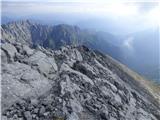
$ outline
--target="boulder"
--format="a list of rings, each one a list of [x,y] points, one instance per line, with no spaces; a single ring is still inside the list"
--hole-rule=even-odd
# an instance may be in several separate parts
[[[21,63],[15,62],[16,63],[4,65],[2,69],[2,71],[4,71],[2,75],[2,103],[3,101],[2,108],[10,107],[9,106],[14,102],[18,100],[20,100],[24,98],[31,97],[35,97],[39,96],[43,94],[52,88],[48,80],[36,71],[30,68],[32,67],[29,66]]]
[[[8,58],[8,60],[12,62],[13,60],[14,62],[14,58],[17,52],[16,48],[11,44],[6,43],[1,45],[1,49],[5,52]]]
[[[78,116],[74,111],[73,113],[72,113],[68,116],[67,120],[80,120]]]
[[[29,56],[33,54],[34,50],[29,47],[30,46],[24,45],[22,47],[24,54],[28,55]]]
[[[2,63],[6,63],[8,60],[7,54],[1,49],[0,48],[1,54],[1,59]]]
[[[27,120],[32,120],[32,116],[30,112],[29,111],[25,111],[24,114],[24,118]]]
[[[58,69],[57,65],[53,57],[47,57],[46,54],[42,53],[44,52],[38,51],[36,52],[26,60],[24,60],[28,63],[26,64],[32,64],[30,65],[38,69],[40,73],[44,74],[45,76],[49,76],[47,75],[51,72],[53,73],[57,71]]]

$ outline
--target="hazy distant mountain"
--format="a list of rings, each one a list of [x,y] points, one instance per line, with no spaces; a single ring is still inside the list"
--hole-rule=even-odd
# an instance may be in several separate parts
[[[2,17],[1,18],[1,24],[5,24],[10,22],[14,20],[8,17],[4,16]]]
[[[12,23],[2,25],[2,39],[8,40],[11,42],[15,41],[32,45],[40,45],[45,47],[46,48],[58,49],[59,48],[62,46],[67,45],[79,45],[84,44],[89,47],[95,49],[99,50],[102,52],[107,53],[115,58],[120,58],[120,49],[118,45],[112,43],[111,41],[118,41],[116,40],[117,38],[116,37],[108,33],[96,32],[95,31],[83,30],[76,26],[72,26],[64,24],[63,24],[52,26],[43,25],[28,21],[20,21],[16,22],[10,22]]]
[[[159,72],[160,64],[160,53],[159,48],[160,44],[159,39],[159,28],[157,27],[158,28],[154,28],[139,32],[131,34],[125,37],[122,43],[123,44],[121,50],[122,48],[123,53],[123,57],[122,62],[126,64],[131,68],[135,70],[145,76],[149,78],[149,79],[153,79],[158,80],[159,83],[160,81],[160,76]]]
[[[121,17],[119,20],[117,16],[117,18],[113,18],[109,17],[105,18],[101,17],[102,18],[96,17],[91,17],[87,19],[80,20],[75,24],[82,27],[80,28],[85,28],[93,30],[109,32],[115,35],[126,35],[131,33],[135,33],[135,32],[144,30],[150,28],[150,26],[145,25],[142,23],[143,24],[133,22],[131,19],[127,18],[122,19]]]

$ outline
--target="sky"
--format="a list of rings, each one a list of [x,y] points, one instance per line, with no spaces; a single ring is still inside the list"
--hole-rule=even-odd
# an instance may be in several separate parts
[[[160,24],[160,0],[2,0],[2,7],[1,12],[2,10],[2,16],[8,16],[6,17],[15,16],[33,16],[45,14],[49,14],[52,16],[54,14],[64,14],[69,16],[71,14],[76,14],[83,17],[86,21],[87,18],[89,20],[91,16],[95,16],[95,18],[100,18],[104,19],[103,21],[107,20],[108,18],[116,23],[129,24],[136,27],[149,27],[156,24]]]
[[[28,13],[45,12],[43,13],[60,12],[72,12],[87,13],[85,12],[91,13],[95,13],[93,14],[100,13],[107,13],[119,15],[132,15],[137,14],[143,12],[154,12],[157,14],[156,12],[158,11],[160,7],[159,2],[160,4],[160,0],[116,0],[57,0],[59,1],[55,0],[2,0],[2,13],[16,13],[28,11]]]
[[[32,1],[33,3],[33,1],[37,2],[41,2],[39,1],[44,2],[125,2],[123,1],[128,2],[157,2],[160,0],[1,0],[4,1],[11,1],[9,2],[13,1],[16,2],[14,1],[19,1],[17,2],[22,1],[20,2],[25,1]]]

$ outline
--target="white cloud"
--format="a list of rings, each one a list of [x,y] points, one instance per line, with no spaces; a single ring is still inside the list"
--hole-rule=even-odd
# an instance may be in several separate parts
[[[129,50],[133,51],[134,50],[133,45],[134,37],[131,36],[129,37],[125,40],[124,41],[123,46],[127,48]]]

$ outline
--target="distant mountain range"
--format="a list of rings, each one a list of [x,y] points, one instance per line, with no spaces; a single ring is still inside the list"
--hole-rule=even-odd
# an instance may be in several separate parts
[[[61,46],[68,45],[85,45],[93,49],[98,50],[104,53],[108,54],[119,61],[128,66],[139,73],[148,78],[159,82],[160,84],[159,67],[158,69],[159,63],[159,51],[158,47],[159,49],[158,34],[158,29],[149,29],[149,30],[131,34],[121,37],[112,35],[112,34],[105,32],[99,32],[88,30],[83,30],[76,26],[74,26],[63,24],[56,25],[52,26],[44,25],[29,21],[30,20],[21,20],[23,21],[12,22],[5,24],[2,25],[2,41],[6,40],[12,43],[16,41],[21,43],[31,45],[29,46],[35,47],[39,45],[45,47],[45,48],[56,49],[60,48]]]
[[[35,46],[40,45],[46,48],[57,49],[61,47],[61,46],[73,44],[71,45],[79,45],[84,44],[89,47],[95,49],[101,50],[101,51],[113,56],[115,58],[119,59],[121,54],[120,52],[120,48],[116,45],[109,42],[117,41],[117,38],[111,34],[107,33],[102,33],[104,34],[98,32],[86,30],[82,30],[78,27],[76,26],[72,26],[64,24],[57,25],[55,26],[51,26],[43,25],[28,21],[27,19],[26,21],[10,22],[12,23],[4,24],[2,26],[2,39],[7,40],[9,40],[11,42],[16,41],[21,43],[30,44],[31,46]]]

